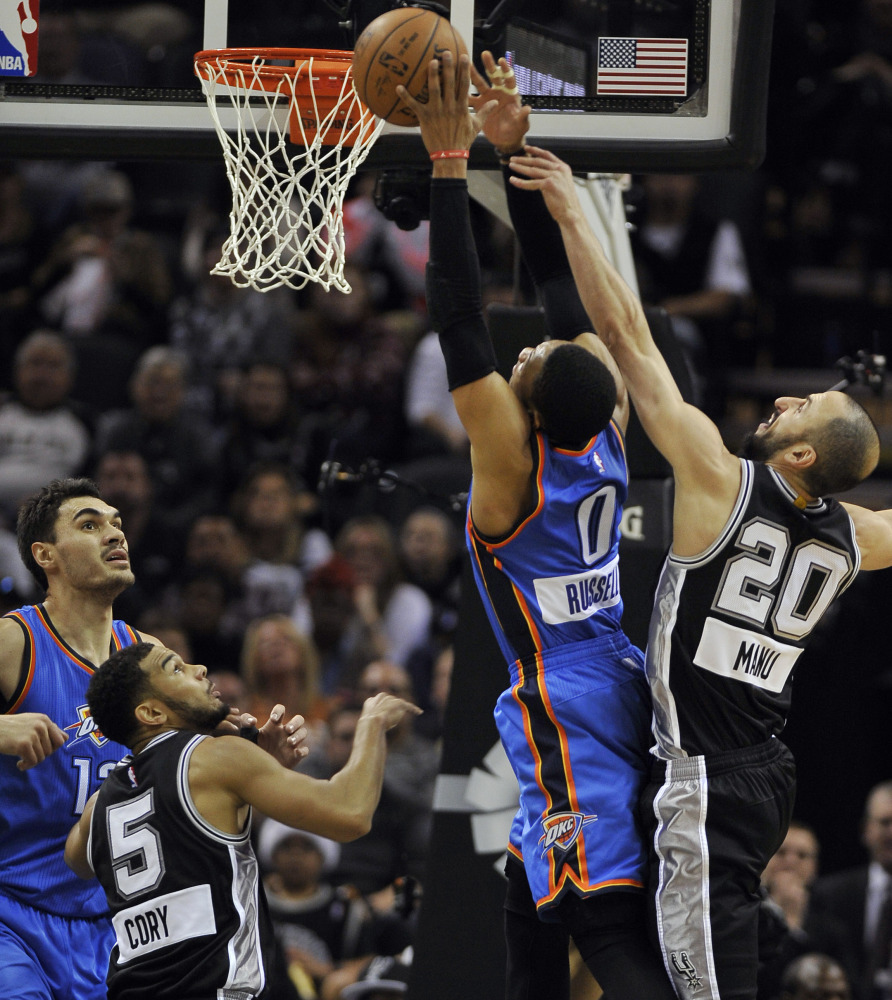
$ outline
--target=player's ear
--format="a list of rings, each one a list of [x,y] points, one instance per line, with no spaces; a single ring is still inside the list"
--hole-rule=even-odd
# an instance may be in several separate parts
[[[166,705],[156,697],[150,697],[139,703],[134,710],[135,716],[140,725],[155,729],[168,721],[168,713]]]
[[[785,462],[793,469],[803,470],[812,466],[817,459],[817,455],[814,449],[810,444],[800,441],[784,450],[783,457]]]
[[[47,567],[53,564],[55,553],[53,544],[39,541],[32,543],[31,552],[34,559],[38,566],[45,571]]]

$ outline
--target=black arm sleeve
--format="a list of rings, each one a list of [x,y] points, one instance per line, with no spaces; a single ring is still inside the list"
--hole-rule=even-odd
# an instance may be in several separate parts
[[[465,179],[433,178],[431,185],[430,222],[430,252],[426,272],[427,306],[432,325],[437,331],[446,363],[449,389],[454,389],[484,377],[497,368],[495,353],[483,316],[479,262],[471,228],[467,188]]]
[[[553,338],[571,340],[580,333],[595,330],[577,291],[559,227],[549,213],[543,197],[538,191],[525,191],[510,184],[508,179],[512,172],[509,166],[503,166],[503,175],[509,211],[525,262],[539,294],[550,334]]]

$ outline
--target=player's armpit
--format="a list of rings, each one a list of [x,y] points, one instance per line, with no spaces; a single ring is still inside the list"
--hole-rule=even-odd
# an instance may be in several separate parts
[[[855,526],[856,542],[861,554],[861,569],[870,571],[892,567],[892,510],[872,511],[863,507],[844,502],[842,504],[850,516]]]

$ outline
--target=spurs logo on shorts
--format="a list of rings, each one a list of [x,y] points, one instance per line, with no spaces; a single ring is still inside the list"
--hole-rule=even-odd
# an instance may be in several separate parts
[[[565,852],[576,842],[583,826],[597,820],[597,814],[586,815],[572,810],[548,815],[542,820],[543,834],[539,839],[539,843],[543,845],[542,858],[546,855],[549,850],[555,849]]]
[[[670,959],[674,968],[677,973],[685,978],[687,988],[693,991],[702,986],[702,980],[690,959],[687,952],[682,951],[680,952],[671,952]]]

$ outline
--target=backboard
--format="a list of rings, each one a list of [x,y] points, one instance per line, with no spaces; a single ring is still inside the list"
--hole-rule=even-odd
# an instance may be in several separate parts
[[[446,13],[477,55],[484,47],[513,61],[525,98],[533,107],[530,141],[551,148],[579,171],[687,171],[756,166],[763,156],[763,126],[774,0],[503,0],[454,0],[446,7],[421,3]],[[275,0],[175,0],[163,3],[93,0],[29,0],[37,12],[37,75],[23,77],[13,58],[0,59],[0,143],[8,157],[135,158],[199,158],[219,156],[219,146],[191,59],[197,50],[226,47],[283,47],[352,49],[356,36],[374,16],[401,4],[384,0],[295,0],[285,5]],[[427,164],[417,130],[387,126],[365,165],[371,167]],[[483,143],[472,152],[471,167],[492,167],[491,151]],[[0,55],[14,51],[0,24]],[[21,23],[30,16],[26,0],[15,7]],[[0,0],[8,8],[16,0]]]

